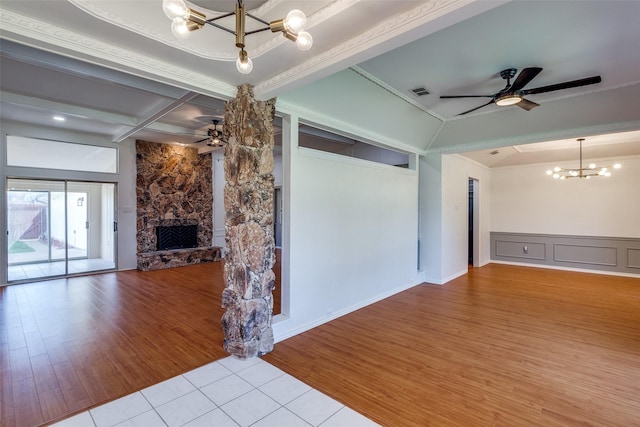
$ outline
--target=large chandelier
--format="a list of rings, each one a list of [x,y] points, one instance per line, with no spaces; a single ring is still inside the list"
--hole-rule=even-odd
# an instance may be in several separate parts
[[[171,28],[173,33],[177,38],[184,39],[193,31],[200,29],[207,24],[235,35],[236,39],[236,46],[240,49],[238,58],[236,62],[236,68],[240,73],[247,74],[253,70],[253,63],[245,49],[245,36],[269,30],[273,32],[282,32],[286,38],[296,43],[299,49],[304,50],[310,49],[313,43],[312,36],[304,30],[307,22],[307,17],[302,11],[295,9],[289,12],[285,18],[269,22],[263,20],[246,12],[243,0],[238,0],[233,12],[207,19],[204,14],[187,7],[184,0],[163,0],[163,10],[166,16],[172,20]],[[265,27],[250,31],[245,31],[245,16],[265,25]],[[235,30],[227,28],[215,22],[219,20],[234,15],[236,19]]]
[[[579,168],[562,168],[557,166],[552,169],[546,171],[547,175],[551,176],[555,179],[565,180],[571,178],[581,178],[590,179],[592,176],[611,177],[611,169],[621,169],[621,163],[616,163],[612,165],[604,166],[598,166],[594,163],[590,163],[587,167],[583,167],[582,148],[582,144],[585,138],[580,138],[576,140],[579,142],[580,149]]]

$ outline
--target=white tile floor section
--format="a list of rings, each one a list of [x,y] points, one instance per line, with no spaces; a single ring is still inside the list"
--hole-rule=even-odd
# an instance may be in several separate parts
[[[334,427],[369,427],[379,425],[259,358],[243,361],[229,357],[199,368],[57,423],[55,427],[100,427],[107,426],[130,427],[172,427],[177,426],[200,427],[235,427],[239,426],[268,427],[306,427],[311,426]]]
[[[53,261],[51,262],[31,263],[27,264],[11,265],[8,268],[8,282],[60,276],[65,276],[65,265],[64,261]],[[116,264],[112,261],[98,258],[96,259],[87,259],[69,260],[68,269],[68,274],[78,274],[80,273],[114,269]]]

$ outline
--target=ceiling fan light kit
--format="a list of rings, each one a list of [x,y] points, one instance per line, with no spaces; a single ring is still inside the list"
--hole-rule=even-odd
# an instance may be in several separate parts
[[[215,148],[225,147],[223,146],[226,145],[226,141],[223,140],[222,135],[222,128],[221,130],[222,125],[219,125],[220,120],[212,119],[213,127],[207,130],[207,137],[194,142],[199,143],[207,141],[207,146]]]
[[[611,169],[619,169],[622,167],[620,163],[616,163],[612,165],[598,167],[595,163],[590,163],[587,167],[583,167],[582,148],[582,143],[586,139],[582,138],[577,139],[580,147],[579,164],[579,168],[564,168],[557,166],[552,169],[547,170],[546,174],[553,177],[554,179],[565,180],[571,178],[580,178],[589,179],[592,177],[611,177]]]
[[[520,95],[516,94],[506,94],[496,99],[495,103],[499,106],[505,106],[514,105],[522,101],[523,99]]]
[[[601,82],[601,76],[595,76],[551,85],[530,89],[524,89],[543,69],[540,67],[529,67],[523,69],[512,84],[511,79],[516,75],[517,69],[513,68],[504,69],[500,73],[500,77],[507,81],[505,87],[501,90],[491,95],[462,95],[440,96],[441,99],[467,98],[490,98],[489,102],[461,113],[458,115],[464,115],[494,103],[499,106],[506,106],[515,105],[527,111],[539,106],[539,104],[524,98],[526,95],[537,94],[595,84]]]
[[[227,13],[216,17],[207,19],[203,13],[188,8],[184,0],[163,0],[163,10],[165,14],[172,22],[171,26],[172,32],[179,39],[186,39],[191,32],[201,29],[207,24],[235,35],[236,39],[235,45],[240,49],[236,65],[237,70],[244,75],[251,72],[253,68],[253,63],[245,49],[245,36],[269,30],[274,33],[281,32],[285,38],[296,43],[300,50],[309,50],[313,44],[313,39],[310,33],[304,31],[307,23],[307,17],[302,11],[295,9],[289,12],[285,18],[268,22],[246,12],[245,6],[242,0],[237,1],[234,12]],[[223,26],[215,22],[221,19],[235,15],[235,30]],[[245,31],[246,16],[264,25],[265,26],[251,31]]]

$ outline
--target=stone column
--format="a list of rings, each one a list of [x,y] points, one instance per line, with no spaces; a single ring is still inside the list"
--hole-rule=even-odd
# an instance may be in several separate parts
[[[222,296],[222,305],[226,310],[222,318],[222,326],[225,336],[224,347],[230,354],[242,359],[260,356],[273,350],[272,312],[273,306],[272,294],[275,278],[272,268],[275,261],[275,248],[273,232],[273,199],[274,189],[273,164],[275,99],[260,102],[254,99],[252,86],[244,84],[238,87],[237,98],[226,103],[224,121],[224,136],[228,143],[225,149],[224,167],[226,183],[224,191],[224,201],[226,217],[225,228],[227,251],[225,257],[224,276],[226,287]]]

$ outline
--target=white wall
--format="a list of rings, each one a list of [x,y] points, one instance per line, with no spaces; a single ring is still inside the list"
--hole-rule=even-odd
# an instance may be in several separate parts
[[[442,230],[441,226],[442,220],[442,154],[435,154],[425,157],[420,156],[419,171],[420,178],[419,187],[419,220],[420,226],[419,230],[420,248],[420,268],[423,273],[423,280],[429,283],[441,283],[442,265]]]
[[[640,237],[640,158],[624,158],[618,159],[624,168],[614,171],[610,178],[599,177],[587,180],[583,179],[556,180],[546,175],[545,171],[556,165],[544,164],[498,168],[492,170],[491,210],[492,214],[491,231],[614,237]]]
[[[117,216],[118,226],[117,240],[118,254],[118,270],[137,269],[137,207],[136,184],[137,171],[136,164],[136,152],[134,139],[127,139],[118,144],[119,158],[119,171],[117,180],[118,212]]]
[[[468,179],[473,178],[478,180],[479,214],[479,265],[485,265],[490,260],[490,240],[491,208],[490,201],[492,172],[487,168],[458,155],[442,155],[438,154],[422,158],[420,163],[421,171],[421,240],[423,248],[422,258],[424,267],[424,280],[430,283],[443,284],[467,272],[468,268]]]
[[[415,171],[298,147],[295,134],[291,139],[289,167],[289,171],[285,171],[285,182],[289,178],[287,215],[288,231],[285,235],[284,265],[289,265],[288,280],[289,298],[284,309],[289,319],[273,324],[277,341],[296,334],[417,284],[418,175]],[[292,132],[297,134],[297,121],[292,127]]]

